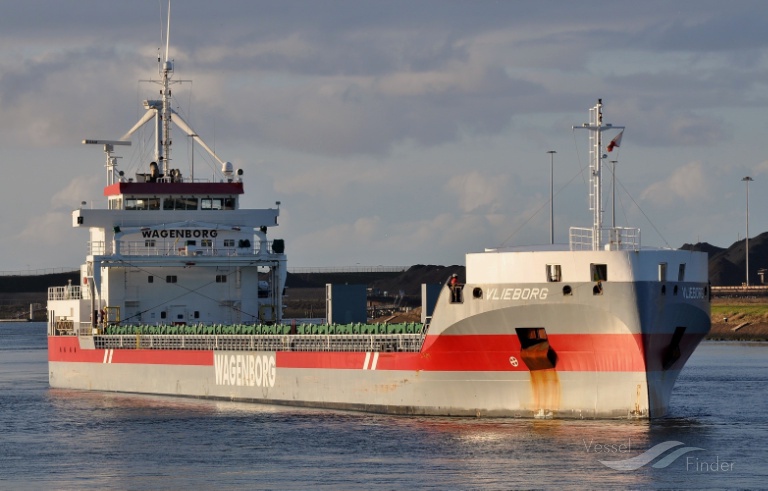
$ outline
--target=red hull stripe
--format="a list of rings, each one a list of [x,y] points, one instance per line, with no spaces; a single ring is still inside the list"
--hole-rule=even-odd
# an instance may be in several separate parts
[[[292,368],[436,371],[529,371],[521,355],[520,343],[516,335],[429,336],[425,344],[430,347],[423,353],[382,352],[378,353],[343,352],[276,352],[276,364],[278,368]],[[660,370],[672,335],[647,335],[644,344],[642,335],[606,334],[564,334],[549,336],[549,343],[556,354],[556,370],[579,372],[640,372],[648,370]],[[174,350],[127,350],[80,349],[76,337],[49,337],[49,361],[65,362],[118,363],[213,366],[215,357],[212,351]],[[683,364],[704,335],[685,335],[680,343],[680,360],[674,365]],[[652,346],[653,352],[645,353],[644,346]]]

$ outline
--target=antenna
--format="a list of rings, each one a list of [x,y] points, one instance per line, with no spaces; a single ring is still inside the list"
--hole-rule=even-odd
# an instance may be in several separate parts
[[[170,14],[171,0],[169,0],[168,3],[167,25],[166,36],[166,44],[165,59],[166,63],[168,61],[169,51],[170,25]]]
[[[118,145],[123,146],[130,146],[132,142],[121,140],[112,140],[90,139],[83,139],[82,144],[102,145],[106,156],[106,162],[105,166],[107,169],[107,184],[111,185],[115,183],[115,168],[117,165],[117,157],[113,157],[112,153],[114,150],[114,146]]]

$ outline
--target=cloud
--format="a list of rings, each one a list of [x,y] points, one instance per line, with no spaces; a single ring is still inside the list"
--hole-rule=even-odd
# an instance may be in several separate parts
[[[688,163],[677,169],[665,180],[651,184],[642,192],[641,197],[644,201],[648,201],[658,207],[668,207],[682,202],[689,205],[708,201],[713,189],[714,183],[711,179],[711,175],[702,163],[697,161]]]
[[[768,39],[762,26],[768,11],[755,1],[614,2],[586,5],[563,1],[474,3],[458,1],[321,2],[224,0],[217,2],[190,0],[173,8],[171,45],[176,80],[194,80],[173,86],[174,105],[207,143],[246,172],[248,194],[241,203],[258,208],[282,200],[281,232],[305,265],[356,262],[460,261],[464,252],[503,242],[513,230],[512,244],[533,243],[547,235],[547,150],[556,149],[556,187],[586,161],[584,136],[569,129],[585,120],[589,106],[603,97],[607,122],[628,126],[620,153],[622,179],[639,189],[666,226],[687,240],[705,231],[728,238],[702,237],[713,242],[735,240],[737,231],[669,213],[669,209],[709,217],[734,215],[743,202],[741,176],[768,173],[762,150],[760,143],[768,97]],[[3,252],[9,262],[35,251],[34,258],[58,263],[65,248],[82,258],[83,230],[71,230],[69,211],[83,201],[102,203],[103,160],[98,150],[79,147],[83,138],[114,138],[126,132],[143,112],[142,99],[157,97],[157,86],[136,82],[157,77],[156,57],[162,23],[157,1],[125,5],[93,2],[86,5],[32,1],[20,3],[0,19],[0,43],[10,48],[0,53],[0,157],[37,178],[4,183],[5,221],[18,243]],[[569,192],[556,197],[556,223],[590,223],[584,195]],[[151,147],[137,140],[131,149],[120,149],[120,169],[145,168]],[[185,138],[176,132],[172,156],[186,174]],[[767,206],[757,178],[754,207]],[[212,174],[195,156],[196,177]],[[31,206],[14,207],[35,192]],[[49,250],[55,239],[56,258]]]
[[[449,180],[446,186],[446,191],[455,194],[458,200],[459,208],[463,213],[472,213],[480,211],[489,214],[496,213],[502,205],[502,201],[506,198],[505,191],[509,192],[506,176],[484,176],[475,170],[467,174],[455,176]]]
[[[88,177],[78,177],[72,180],[63,188],[50,198],[50,211],[30,221],[14,238],[32,243],[42,240],[54,240],[70,233],[72,229],[72,210],[80,207],[82,200],[92,205],[96,204],[100,206],[103,198],[100,192],[103,176],[99,174]]]

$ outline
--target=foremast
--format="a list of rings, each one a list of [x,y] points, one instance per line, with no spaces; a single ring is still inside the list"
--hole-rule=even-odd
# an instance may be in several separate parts
[[[593,213],[593,222],[591,231],[589,248],[595,251],[603,249],[606,243],[610,249],[622,249],[626,239],[632,239],[628,242],[635,243],[635,236],[637,240],[636,248],[639,248],[639,230],[620,228],[613,226],[608,230],[608,240],[605,241],[605,230],[603,226],[603,211],[602,168],[603,159],[607,159],[607,154],[603,153],[602,133],[606,131],[624,130],[625,126],[617,126],[603,122],[602,105],[602,99],[598,99],[597,103],[590,111],[589,122],[579,126],[573,126],[573,129],[584,129],[589,132],[590,158],[590,186],[589,191],[590,209]],[[574,249],[574,242],[585,245],[578,240],[574,241],[574,230],[579,238],[583,239],[584,235],[579,235],[578,231],[584,229],[571,229],[571,248]]]

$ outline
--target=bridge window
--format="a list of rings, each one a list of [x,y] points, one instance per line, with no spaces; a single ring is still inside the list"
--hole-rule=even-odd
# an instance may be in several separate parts
[[[204,198],[200,200],[201,210],[235,210],[235,199],[231,197],[226,198]]]
[[[160,198],[125,198],[125,210],[160,210]]]
[[[163,210],[196,210],[198,206],[198,199],[190,197],[167,197],[163,199]]]
[[[201,210],[221,210],[223,206],[222,199],[220,198],[202,198],[201,201]]]

